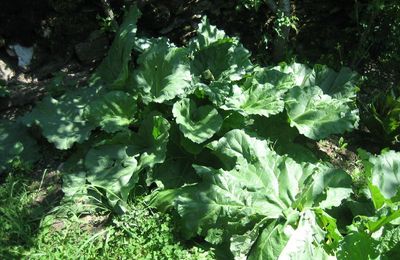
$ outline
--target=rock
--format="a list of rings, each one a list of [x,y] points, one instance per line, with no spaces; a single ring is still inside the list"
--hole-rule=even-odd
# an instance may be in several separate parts
[[[106,35],[102,33],[97,32],[93,32],[95,33],[92,33],[88,40],[84,41],[86,42],[79,43],[75,45],[75,52],[79,60],[80,61],[85,64],[89,64],[100,60],[103,58],[106,51],[108,49],[109,41]]]
[[[27,71],[29,70],[29,67],[31,63],[33,56],[34,49],[33,46],[29,47],[25,47],[20,45],[21,44],[14,44],[9,47],[16,55],[18,59],[18,65],[22,70]]]
[[[4,81],[6,82],[8,81],[15,76],[15,72],[7,63],[0,59],[0,81]]]

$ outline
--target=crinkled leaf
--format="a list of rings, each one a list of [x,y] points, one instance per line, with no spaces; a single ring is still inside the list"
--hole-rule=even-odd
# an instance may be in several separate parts
[[[314,85],[318,86],[323,90],[324,94],[330,95],[331,97],[342,100],[346,99],[350,101],[355,98],[357,89],[355,82],[357,81],[358,77],[357,73],[346,67],[341,68],[341,69],[338,73],[324,65],[315,65],[312,72],[308,76],[302,86],[310,86]]]
[[[197,32],[197,36],[193,38],[189,44],[189,45],[192,50],[201,49],[210,45],[210,44],[215,42],[226,37],[224,31],[217,29],[217,27],[210,24],[209,19],[205,16],[204,16],[201,21],[201,22],[198,26]]]
[[[189,48],[192,55],[191,72],[199,78],[201,82],[206,83],[217,80],[237,80],[241,79],[251,65],[249,58],[250,54],[239,42],[238,39],[227,37],[224,32],[219,30],[214,26],[210,25],[208,19],[205,17],[199,25],[198,34],[189,44]]]
[[[216,42],[204,49],[200,50],[194,54],[194,58],[191,65],[192,73],[197,76],[200,81],[204,83],[208,83],[216,81],[227,82],[241,80],[249,69],[251,68],[251,63],[249,59],[250,52],[241,45],[236,45],[234,40],[221,40],[220,42]]]
[[[131,59],[131,52],[135,45],[137,28],[137,21],[141,14],[140,10],[138,9],[136,5],[132,5],[126,14],[122,23],[117,32],[114,40],[105,58],[99,66],[96,71],[93,78],[99,77],[104,82],[112,89],[124,89],[129,76],[129,62]]]
[[[337,72],[324,65],[315,65],[312,69],[303,64],[293,63],[289,65],[282,63],[281,65],[274,68],[275,69],[293,76],[294,80],[294,86],[299,86],[303,88],[313,86],[318,86],[325,94],[337,99],[351,101],[355,96],[358,89],[356,85],[358,78],[357,73],[346,67],[341,68],[340,72]]]
[[[222,243],[223,241],[223,233],[224,233],[222,229],[214,228],[207,230],[207,234],[205,238],[206,241],[214,245],[218,245]]]
[[[179,130],[177,126],[173,124],[170,131],[170,136],[167,147],[167,156],[164,162],[160,164],[155,165],[148,175],[147,183],[150,184],[154,182],[156,183],[158,187],[166,189],[172,189],[181,187],[187,184],[192,184],[198,181],[199,179],[192,166],[194,162],[193,156],[189,153],[182,149],[182,145],[179,140],[183,138],[189,141],[189,140],[183,137]]]
[[[283,63],[275,69],[293,76],[294,80],[293,84],[294,88],[290,90],[285,102],[285,106],[292,126],[298,128],[300,133],[312,139],[322,139],[332,134],[340,134],[346,131],[350,131],[358,126],[358,110],[355,106],[355,97],[357,89],[355,83],[357,79],[357,74],[349,69],[345,68],[341,69],[338,73],[327,67],[322,65],[316,65],[312,70],[305,65],[296,63],[289,65]]]
[[[202,143],[211,138],[221,128],[223,120],[216,109],[214,107],[207,105],[197,107],[194,101],[190,99],[186,98],[175,103],[172,111],[178,125],[185,137],[196,143]]]
[[[251,65],[249,58],[250,54],[242,45],[238,44],[235,39],[227,38],[215,42],[195,52],[193,56],[193,60],[191,64],[191,71],[194,75],[199,77],[203,83],[208,83],[217,80],[240,80],[246,72],[246,71]]]
[[[122,130],[126,129],[134,120],[134,115],[137,111],[137,107],[135,98],[128,94],[124,92],[120,91],[112,91],[102,96],[89,104],[87,108],[87,116],[91,123],[95,125],[99,125],[103,130],[109,133],[113,133]]]
[[[58,99],[50,97],[45,98],[28,114],[22,118],[22,122],[29,126],[35,124],[40,127],[44,136],[49,142],[54,144],[57,149],[64,150],[71,148],[74,143],[81,143],[86,140],[87,140],[95,126],[86,120],[84,116],[84,112],[85,108],[90,101],[93,100],[98,93],[98,90],[94,88],[86,88],[68,92]]]
[[[115,203],[120,198],[126,201],[130,191],[137,182],[139,178],[138,173],[138,163],[134,156],[129,156],[127,153],[128,146],[124,145],[102,145],[104,146],[95,147],[90,150],[86,156],[85,161],[85,166],[88,171],[87,175],[87,179],[92,185],[105,189],[110,200]]]
[[[201,177],[203,181],[193,188],[193,193],[188,192],[186,196],[182,196],[176,201],[179,212],[183,218],[188,229],[197,232],[221,221],[228,222],[234,226],[241,226],[248,219],[258,219],[261,215],[270,218],[277,218],[282,215],[284,210],[290,207],[303,185],[304,179],[315,171],[312,167],[304,167],[285,157],[278,156],[266,146],[266,142],[247,136],[243,131],[233,130],[225,135],[220,141],[211,144],[218,153],[224,154],[226,158],[237,158],[234,168],[230,170],[217,169],[201,166],[195,166],[196,170]]]
[[[222,138],[207,145],[207,147],[214,151],[214,152],[226,167],[230,169],[234,167],[238,159],[244,159],[250,163],[257,162],[261,162],[270,150],[268,147],[268,142],[248,135],[242,130],[232,130],[224,135]]]
[[[326,207],[337,206],[342,199],[349,195],[349,192],[338,192],[340,198],[332,198],[328,195],[328,189],[344,188],[339,186],[344,185],[343,177],[339,171],[328,171],[326,167],[317,165],[299,164],[285,156],[279,156],[268,148],[268,142],[246,135],[242,130],[234,130],[229,132],[219,141],[211,143],[209,147],[224,161],[227,166],[234,166],[227,170],[195,165],[195,170],[202,179],[198,184],[181,188],[176,192],[169,192],[168,199],[172,199],[183,221],[186,235],[190,237],[197,234],[206,236],[205,231],[211,228],[223,228],[225,237],[246,232],[251,226],[265,218],[270,219],[276,219],[284,217],[289,218],[291,212],[319,206],[322,201]],[[317,183],[312,183],[315,177]]]
[[[25,126],[24,126],[19,123],[4,120],[0,120],[0,172],[10,168],[12,161],[16,159],[23,163],[32,164],[39,159],[39,149],[36,142],[29,134]]]
[[[134,78],[138,87],[142,94],[143,100],[147,103],[151,102],[162,103],[165,101],[171,100],[178,96],[183,96],[190,92],[192,88],[190,70],[187,50],[183,48],[171,47],[165,39],[161,39],[139,56],[138,61],[139,67],[135,72]]]
[[[284,226],[281,221],[275,220],[263,229],[249,252],[247,259],[278,259],[279,256],[285,245],[288,241],[290,237],[285,233]]]
[[[214,104],[223,109],[228,110],[233,110],[237,111],[245,116],[252,115],[259,115],[267,117],[282,112],[284,108],[284,95],[291,86],[293,81],[291,76],[275,70],[265,69],[259,69],[254,75],[246,80],[244,84],[230,84],[223,82],[215,82],[205,89],[207,94]]]
[[[353,129],[356,127],[358,120],[358,110],[354,110],[348,105],[346,100],[335,99],[328,95],[324,94],[322,90],[317,86],[313,86],[302,88],[297,86],[291,89],[288,93],[285,102],[285,107],[290,121],[290,125],[296,127],[300,133],[312,139],[317,140],[325,138],[332,134],[340,134]]]
[[[284,63],[281,63],[280,65],[273,68],[274,69],[293,76],[294,84],[294,86],[303,86],[307,80],[310,75],[312,74],[313,70],[307,66],[303,64],[297,63],[288,64]]]

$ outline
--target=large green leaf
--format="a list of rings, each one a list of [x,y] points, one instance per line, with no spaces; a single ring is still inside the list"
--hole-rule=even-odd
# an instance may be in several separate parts
[[[223,119],[219,114],[217,110],[213,107],[208,105],[197,107],[194,101],[188,98],[185,98],[175,103],[172,111],[178,125],[185,137],[196,143],[202,143],[209,139],[217,132],[218,132],[222,125]]]
[[[44,136],[49,142],[54,144],[57,149],[65,150],[72,147],[74,143],[81,143],[88,139],[92,130],[95,128],[95,125],[87,121],[84,116],[85,107],[98,95],[99,91],[95,88],[86,88],[68,92],[64,95],[57,99],[50,97],[45,98],[28,114],[22,118],[22,122],[29,126],[34,125],[38,125],[41,129]]]
[[[303,86],[312,72],[313,72],[313,70],[307,66],[303,64],[297,63],[288,64],[284,63],[282,63],[275,67],[274,68],[274,69],[293,76],[294,82],[294,86]]]
[[[312,237],[316,234],[323,238],[325,233],[315,224],[317,220],[313,212],[314,208],[324,208],[328,209],[339,206],[342,200],[348,198],[351,193],[351,178],[344,172],[330,169],[322,165],[300,164],[285,156],[280,156],[268,148],[268,142],[249,136],[243,130],[234,130],[227,133],[223,138],[208,145],[221,160],[228,169],[218,169],[197,165],[193,166],[201,179],[198,184],[184,187],[179,189],[161,192],[152,204],[165,206],[166,200],[172,200],[178,212],[182,218],[185,234],[189,237],[196,235],[209,236],[207,230],[214,229],[223,230],[222,238],[232,238],[231,242],[246,241],[245,245],[233,253],[237,255],[243,255],[257,236],[257,230],[249,231],[255,224],[265,220],[286,219],[287,227],[283,230],[292,229],[287,235],[288,239],[282,242],[280,254],[289,255],[300,253],[305,254],[314,254],[325,257],[326,253],[322,247],[313,247],[303,252],[296,245],[313,245]],[[260,243],[266,243],[263,238],[266,234],[258,236],[258,244],[253,246],[254,250],[265,250],[258,247]],[[296,220],[300,214],[302,221],[300,225]],[[307,242],[301,238],[306,234]],[[280,227],[270,227],[275,230]]]
[[[184,48],[179,48],[171,46],[165,39],[161,39],[139,56],[138,60],[139,68],[135,71],[134,78],[143,98],[144,102],[149,103],[149,102],[162,103],[165,101],[171,100],[178,96],[180,97],[185,95],[192,90],[191,77],[187,50]]]
[[[225,38],[226,36],[224,31],[220,30],[215,26],[211,25],[208,18],[205,15],[202,19],[200,24],[198,25],[197,36],[193,38],[189,44],[191,50],[201,49],[208,46],[213,43],[217,41]]]
[[[308,76],[302,86],[308,86],[317,85],[322,89],[325,94],[329,95],[334,98],[342,100],[346,99],[350,101],[356,97],[357,88],[356,83],[358,79],[357,73],[346,67],[341,68],[341,69],[338,73],[324,65],[318,65],[318,64],[313,67],[313,70],[309,76]]]
[[[268,143],[249,136],[240,130],[233,130],[225,135],[221,140],[211,143],[209,147],[214,150],[218,156],[230,170],[217,169],[201,166],[194,167],[203,180],[198,185],[185,189],[185,195],[180,196],[176,201],[178,210],[186,224],[187,229],[193,232],[199,232],[219,223],[228,223],[236,228],[243,228],[247,222],[265,216],[269,218],[277,218],[282,216],[284,210],[288,209],[298,193],[306,176],[310,175],[314,170],[308,166],[304,168],[289,158],[278,156],[267,147]]]
[[[185,185],[190,183],[194,183],[198,180],[198,176],[196,175],[194,170],[191,165],[193,162],[192,158],[188,157],[167,157],[163,163],[158,165],[155,165],[153,169],[150,173],[150,178],[148,181],[156,183],[160,188],[169,189],[178,188]]]
[[[194,75],[199,77],[203,83],[208,83],[217,80],[227,80],[232,81],[241,79],[249,68],[251,64],[249,58],[250,52],[240,45],[234,39],[226,38],[213,43],[208,46],[194,52],[193,59],[191,66],[191,70]]]
[[[337,99],[323,93],[323,92],[318,86],[302,87],[296,86],[288,92],[285,102],[285,107],[290,121],[290,125],[296,127],[300,133],[312,139],[317,140],[325,138],[332,134],[340,134],[353,129],[357,126],[358,118],[358,110],[353,110],[348,104],[347,100]]]
[[[311,68],[303,64],[296,63],[288,64],[283,63],[278,66],[273,68],[275,69],[293,76],[294,80],[294,86],[306,87],[317,86],[321,88],[325,94],[337,99],[345,99],[350,100],[355,97],[357,90],[356,83],[358,79],[357,73],[346,67],[341,68],[341,69],[338,73],[324,65],[320,65],[318,64]]]
[[[224,135],[222,138],[207,145],[207,147],[214,151],[214,152],[225,166],[226,168],[231,169],[236,165],[237,160],[243,158],[249,163],[255,163],[263,161],[264,157],[269,153],[268,142],[248,135],[242,130],[232,130]]]
[[[267,226],[260,235],[249,254],[248,259],[251,260],[274,259],[326,259],[329,257],[322,247],[325,233],[317,224],[315,215],[313,211],[306,211],[300,214],[299,223],[294,228],[289,222],[283,223],[276,221]]]
[[[93,76],[93,80],[97,80],[98,77],[112,89],[124,89],[129,76],[129,62],[131,59],[131,53],[136,41],[137,21],[141,14],[139,9],[134,4],[126,14],[123,22],[117,32],[114,40],[107,55],[97,69]]]
[[[250,59],[249,61],[250,52],[243,47],[236,38],[227,37],[224,32],[211,25],[206,17],[205,17],[199,25],[198,34],[189,44],[189,49],[192,57],[191,68],[192,73],[199,78],[201,82],[206,83],[217,80],[240,80],[246,72],[251,66]]]
[[[113,133],[122,130],[126,129],[134,120],[134,116],[137,111],[136,99],[127,93],[120,91],[112,91],[102,96],[89,104],[86,112],[87,116],[91,123],[95,125],[99,125],[103,130],[109,133]]]
[[[376,157],[371,157],[368,161],[372,164],[371,179],[372,185],[376,186],[384,197],[387,199],[390,199],[399,194],[400,190],[400,153],[393,151],[389,151]]]
[[[356,73],[347,68],[344,68],[337,72],[322,65],[316,65],[312,70],[304,65],[296,63],[289,65],[283,63],[275,69],[293,76],[294,80],[293,84],[294,88],[289,91],[285,101],[285,106],[290,120],[291,126],[297,127],[300,133],[312,139],[322,139],[332,134],[341,134],[346,131],[350,131],[358,126],[358,110],[355,106],[355,97],[357,89],[356,83],[357,77]]]
[[[10,168],[14,160],[17,160],[24,165],[31,165],[39,159],[39,149],[36,142],[29,134],[25,126],[15,122],[4,120],[0,120],[0,172]]]
[[[233,110],[237,111],[245,116],[252,115],[259,115],[267,117],[282,112],[284,108],[284,95],[288,89],[292,86],[293,82],[292,77],[289,75],[276,70],[266,69],[258,69],[253,76],[248,78],[243,84],[231,84],[224,82],[213,82],[209,87],[205,88],[206,93],[213,103],[220,108],[227,110]]]
[[[108,197],[112,202],[116,203],[120,198],[126,201],[130,191],[138,181],[139,177],[138,175],[139,171],[137,161],[134,156],[129,156],[127,152],[128,147],[125,145],[104,145],[92,148],[85,157],[85,166],[88,171],[86,178],[93,186],[104,188],[107,192]]]

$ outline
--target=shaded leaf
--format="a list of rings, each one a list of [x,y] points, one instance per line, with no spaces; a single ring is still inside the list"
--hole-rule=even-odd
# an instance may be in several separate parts
[[[187,50],[184,48],[171,47],[165,39],[161,39],[139,56],[138,60],[139,68],[135,71],[134,78],[137,85],[142,94],[143,100],[147,103],[151,102],[162,103],[165,101],[171,100],[178,96],[184,96],[190,92],[192,88],[191,82],[192,78],[190,72],[189,65],[189,61],[187,57]]]
[[[178,125],[185,137],[196,143],[202,143],[211,138],[221,128],[223,120],[216,109],[211,106],[207,105],[197,107],[194,101],[190,99],[186,98],[175,103],[172,111]]]
[[[115,203],[120,198],[126,201],[130,191],[137,182],[139,178],[138,173],[138,163],[134,156],[129,156],[127,153],[127,146],[121,145],[102,145],[104,146],[95,147],[90,150],[86,156],[85,161],[85,166],[88,171],[87,175],[87,179],[92,185],[105,189],[110,200]]]
[[[126,129],[134,120],[134,116],[137,111],[136,99],[127,93],[120,91],[112,91],[102,96],[94,101],[90,103],[86,110],[87,116],[91,123],[95,125],[99,125],[103,130],[109,133],[113,133],[122,130]]]
[[[29,113],[22,118],[22,122],[29,126],[34,125],[38,125],[41,129],[44,136],[49,142],[54,144],[57,149],[64,150],[71,148],[74,143],[81,143],[88,139],[92,130],[96,127],[84,118],[84,112],[85,108],[90,101],[94,99],[99,92],[96,88],[85,88],[68,92],[64,95],[57,99],[50,97],[45,98]]]
[[[141,14],[139,9],[134,4],[128,11],[125,16],[123,22],[117,31],[116,36],[109,50],[107,55],[97,69],[92,78],[93,82],[98,77],[112,89],[124,89],[129,76],[129,62],[131,59],[131,52],[135,45],[137,28],[137,21]]]
[[[0,172],[11,168],[14,160],[17,160],[23,164],[31,165],[38,160],[40,156],[39,152],[39,148],[36,142],[29,134],[25,126],[19,124],[21,123],[4,120],[0,120]]]

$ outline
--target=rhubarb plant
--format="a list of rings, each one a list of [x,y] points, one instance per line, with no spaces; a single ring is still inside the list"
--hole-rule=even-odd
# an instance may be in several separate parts
[[[150,205],[161,211],[174,211],[182,225],[181,232],[187,240],[201,236],[208,245],[230,259],[309,259],[320,258],[361,259],[362,245],[369,246],[369,257],[396,255],[399,245],[399,169],[400,154],[392,151],[378,156],[369,155],[363,162],[368,183],[363,201],[358,201],[354,195],[351,176],[343,170],[335,168],[304,143],[316,141],[357,128],[359,118],[355,100],[357,89],[357,74],[346,67],[337,72],[323,65],[281,64],[265,67],[251,63],[251,53],[241,45],[239,39],[229,36],[214,26],[204,17],[198,27],[197,35],[185,46],[177,46],[165,38],[146,39],[138,35],[136,25],[141,13],[134,5],[127,13],[106,58],[92,75],[87,87],[68,91],[62,96],[44,98],[31,112],[18,120],[27,127],[37,127],[45,138],[58,149],[71,151],[71,157],[64,166],[63,190],[67,199],[84,201],[95,197],[117,212],[129,211],[129,201],[139,195],[144,196]],[[370,212],[354,212],[350,225],[343,224],[341,212],[354,210],[353,203],[364,209],[371,208]],[[15,152],[23,157],[30,152],[24,145],[32,141],[19,136],[11,136],[0,139],[3,144],[19,138],[24,147]]]

